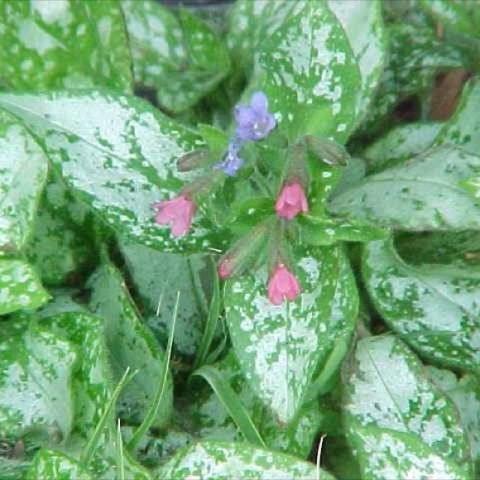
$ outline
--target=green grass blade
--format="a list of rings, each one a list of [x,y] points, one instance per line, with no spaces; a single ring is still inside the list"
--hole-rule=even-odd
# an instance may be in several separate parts
[[[129,450],[133,452],[142,438],[151,427],[156,417],[162,402],[167,385],[171,357],[172,353],[176,322],[178,314],[178,309],[180,296],[180,292],[177,292],[177,297],[173,315],[172,327],[169,335],[164,364],[161,375],[161,380],[152,403],[141,424],[134,433],[128,444]]]
[[[116,439],[117,461],[118,474],[119,480],[125,480],[125,466],[123,446],[123,441],[122,437],[120,419],[118,419],[117,426]]]
[[[252,420],[248,412],[243,405],[237,395],[223,376],[214,366],[203,366],[194,372],[191,376],[200,376],[206,380],[214,391],[225,408],[247,441],[255,445],[263,447],[266,446],[260,434]]]
[[[125,385],[130,382],[137,372],[137,371],[130,373],[129,368],[127,368],[121,379],[115,388],[111,398],[104,412],[101,417],[81,456],[81,462],[86,466],[89,464],[97,447],[100,437],[104,430],[108,419],[109,419],[115,408],[116,403],[121,392]]]

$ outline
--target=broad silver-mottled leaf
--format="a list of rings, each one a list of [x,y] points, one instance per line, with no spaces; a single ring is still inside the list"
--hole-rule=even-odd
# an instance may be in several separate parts
[[[470,154],[455,146],[443,146],[433,148],[399,165],[366,177],[360,182],[331,199],[330,206],[332,213],[343,216],[349,216],[378,225],[412,231],[462,229],[480,230],[480,202],[472,197],[458,183],[476,174],[480,168],[480,156]]]
[[[432,384],[424,374],[423,365],[403,343],[392,335],[364,338],[357,345],[349,376],[345,381],[346,387],[344,405],[348,438],[359,461],[365,478],[385,479],[385,471],[391,472],[386,478],[403,478],[410,469],[420,469],[436,478],[468,478],[471,466],[468,462],[469,449],[453,402]],[[450,476],[443,476],[446,471],[453,472]],[[376,439],[373,450],[372,438]]]
[[[354,54],[361,76],[361,86],[357,92],[357,105],[356,109],[357,123],[365,116],[375,94],[381,78],[387,57],[387,37],[383,22],[382,11],[382,3],[378,0],[360,1],[328,0],[327,5],[337,18],[344,30]]]
[[[43,434],[45,439],[50,438],[53,444],[64,440],[69,436],[73,423],[74,409],[71,382],[75,361],[77,356],[73,345],[50,332],[28,324],[29,322],[15,319],[2,326],[0,337],[0,438],[19,439],[29,432],[34,431]]]
[[[392,330],[397,333],[413,348],[433,363],[465,370],[478,371],[480,360],[480,306],[477,301],[480,294],[480,267],[474,265],[456,264],[445,265],[433,264],[411,266],[405,263],[395,251],[391,241],[378,241],[367,244],[363,265],[363,273],[369,294],[379,312]]]
[[[176,161],[180,156],[202,144],[201,140],[191,131],[170,119],[140,99],[111,92],[101,91],[78,92],[65,92],[30,94],[12,94],[4,93],[0,95],[0,107],[10,111],[22,120],[33,133],[67,183],[76,190],[80,198],[93,208],[102,219],[122,234],[132,236],[138,241],[162,250],[176,250],[187,248],[206,250],[210,245],[201,212],[197,213],[192,232],[184,239],[176,239],[170,235],[169,229],[154,224],[153,203],[177,195],[183,184],[191,175],[177,172]]]
[[[17,252],[23,248],[30,234],[41,192],[46,181],[48,168],[47,158],[42,150],[19,120],[5,112],[0,111],[0,256]]]
[[[277,306],[271,304],[267,297],[267,275],[265,269],[227,282],[225,293],[225,306],[227,322],[233,346],[243,373],[253,390],[277,416],[280,422],[288,423],[294,418],[302,405],[306,393],[314,376],[323,365],[339,338],[349,338],[354,331],[358,302],[354,280],[344,253],[340,247],[327,247],[297,251],[295,272],[302,287],[302,293],[296,301]]]
[[[301,461],[294,457],[257,448],[245,443],[199,442],[177,453],[157,474],[156,479],[161,480],[167,479],[171,480],[200,479],[230,480],[234,478],[247,478],[251,480],[285,480],[298,479],[313,480],[317,479],[317,470],[314,464]],[[324,471],[320,471],[322,480],[333,480],[333,477]]]
[[[26,476],[26,480],[92,480],[92,476],[87,471],[79,462],[58,451],[46,449],[41,449],[35,456],[31,466]]]

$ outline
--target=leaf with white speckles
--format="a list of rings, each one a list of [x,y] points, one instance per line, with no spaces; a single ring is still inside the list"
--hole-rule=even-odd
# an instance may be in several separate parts
[[[436,364],[474,371],[478,370],[480,359],[480,306],[478,299],[480,292],[480,266],[455,264],[447,265],[426,265],[412,266],[405,263],[396,253],[391,241],[369,243],[366,248],[363,265],[363,272],[367,289],[377,309],[390,327],[423,356]]]
[[[79,92],[67,91],[42,94],[0,94],[0,106],[21,118],[38,139],[56,168],[60,171],[68,185],[75,189],[80,199],[92,207],[103,220],[117,230],[157,249],[173,251],[185,249],[205,250],[211,245],[206,227],[211,227],[199,210],[196,215],[191,233],[182,239],[172,237],[168,228],[155,225],[152,204],[177,194],[184,182],[191,178],[191,174],[178,173],[175,162],[183,154],[201,145],[201,140],[191,131],[170,119],[138,98],[101,91]]]
[[[176,333],[174,339],[174,348],[176,352],[191,357],[195,354],[201,340],[209,303],[209,295],[204,286],[210,284],[210,280],[213,270],[207,261],[208,257],[200,255],[184,256],[159,252],[144,246],[140,245],[121,242],[121,250],[125,258],[127,269],[132,279],[142,306],[145,321],[152,330],[162,345],[166,345],[171,324],[178,291],[180,292],[180,300],[178,312]]]
[[[80,463],[60,452],[46,449],[41,449],[35,456],[31,466],[26,476],[26,480],[91,480],[92,478],[82,466]]]
[[[201,480],[213,479],[218,480],[230,480],[234,478],[247,478],[251,480],[291,480],[292,478],[306,480],[316,480],[318,477],[315,465],[301,461],[291,456],[255,448],[248,444],[236,443],[209,442],[205,441],[193,445],[177,453],[159,472],[156,479],[161,480],[165,479],[174,480],[196,479]],[[324,471],[320,471],[322,480],[333,480],[333,477]]]
[[[71,311],[82,307],[66,306],[64,312],[51,315],[47,306],[45,317],[41,316],[41,324],[47,327],[58,335],[72,343],[76,347],[78,354],[78,366],[72,378],[72,388],[75,394],[75,419],[73,432],[85,440],[91,435],[106,407],[113,391],[112,379],[103,332],[103,320],[84,311]]]
[[[131,65],[126,32],[121,10],[117,3],[111,0],[91,1],[61,0],[33,0],[27,1],[0,2],[0,85],[9,90],[44,90],[58,88],[91,88],[95,86],[102,86],[116,88],[123,91],[130,91],[132,87]]]
[[[343,0],[328,0],[328,6],[340,22],[346,34],[356,59],[361,74],[361,87],[357,92],[357,106],[356,110],[357,124],[365,116],[371,104],[382,75],[387,56],[387,38],[382,15],[382,5],[379,0],[359,1],[347,2]]]
[[[152,402],[162,378],[163,363],[165,362],[165,354],[148,328],[141,323],[136,308],[129,295],[123,279],[118,271],[111,265],[104,265],[98,269],[89,280],[88,285],[91,290],[90,306],[93,311],[104,319],[104,332],[115,379],[118,383],[127,368],[131,371],[138,371],[134,378],[124,388],[120,395],[117,407],[119,417],[131,423],[140,424]],[[169,376],[163,399],[153,426],[161,427],[168,421],[172,408],[172,382]]]
[[[32,431],[37,431],[53,442],[58,442],[67,438],[72,428],[74,411],[72,393],[70,386],[73,368],[76,358],[74,347],[68,342],[51,333],[20,321],[3,324],[0,339],[0,438],[17,439]]]
[[[453,400],[459,412],[461,421],[470,443],[472,457],[475,463],[475,472],[477,476],[480,475],[480,381],[476,376],[468,374],[458,379],[453,372],[446,370],[440,370],[433,367],[428,367],[428,373],[434,383]]]
[[[171,112],[181,112],[191,107],[212,90],[227,74],[230,68],[230,60],[226,48],[218,35],[214,32],[198,17],[186,10],[181,9],[178,16],[171,10],[155,1],[123,0],[122,7],[125,15],[132,53],[135,81],[141,85],[155,90],[159,104]]]
[[[454,144],[473,154],[477,154],[480,150],[480,120],[478,114],[480,107],[480,83],[477,79],[464,88],[460,102],[455,113],[444,125],[438,136],[436,144]]]
[[[49,300],[50,296],[47,291],[43,288],[35,272],[29,264],[22,260],[10,259],[0,259],[0,315],[11,313],[18,310],[32,310],[39,307]]]
[[[370,176],[331,199],[330,210],[337,215],[348,216],[377,225],[410,231],[462,229],[480,230],[480,202],[472,198],[458,183],[470,177],[480,170],[480,156],[470,154],[454,146],[439,146],[431,149],[399,165]]]
[[[270,109],[277,118],[279,129],[284,131],[292,141],[302,135],[311,134],[331,137],[341,143],[347,139],[354,125],[361,81],[358,64],[342,26],[333,14],[323,2],[307,2],[298,4],[302,7],[289,15],[287,19],[261,47],[260,70],[254,82],[255,87],[265,90],[270,102]]]
[[[0,112],[0,256],[20,251],[24,246],[31,232],[33,223],[41,192],[46,181],[48,168],[47,158],[25,127],[21,125],[17,119],[6,112]]]
[[[469,449],[454,404],[424,376],[423,365],[402,342],[392,335],[365,338],[359,342],[351,365],[349,378],[345,382],[344,408],[346,413],[347,437],[362,468],[363,478],[381,479],[388,478],[418,478],[418,476],[405,476],[411,467],[420,469],[423,475],[428,472],[435,478],[467,478],[472,466],[468,463]],[[454,472],[454,476],[444,475],[446,471]]]
[[[305,395],[315,374],[322,368],[337,341],[350,338],[354,330],[358,304],[358,297],[353,277],[343,250],[337,246],[297,251],[295,272],[302,287],[302,293],[296,301],[274,306],[268,301],[266,287],[267,279],[266,270],[260,270],[254,275],[246,275],[228,282],[225,291],[225,305],[227,321],[233,346],[244,375],[256,394],[271,408],[280,422],[288,423],[295,417],[303,403]]]

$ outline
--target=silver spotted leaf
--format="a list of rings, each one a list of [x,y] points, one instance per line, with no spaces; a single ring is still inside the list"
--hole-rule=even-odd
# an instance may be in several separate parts
[[[132,54],[135,82],[143,86],[154,89],[159,105],[171,112],[181,112],[193,106],[204,96],[214,89],[230,70],[230,60],[226,48],[218,35],[202,20],[187,10],[180,10],[178,16],[170,9],[153,0],[123,0],[121,3],[125,16]]]
[[[259,62],[260,67],[253,85],[267,93],[271,110],[277,119],[279,129],[293,141],[302,135],[311,134],[330,137],[341,143],[347,139],[354,125],[357,108],[357,95],[362,83],[358,65],[346,34],[339,21],[323,2],[302,1],[296,10],[290,14],[280,27],[276,29],[268,40],[262,44]]]
[[[366,177],[357,184],[333,197],[330,203],[331,213],[343,216],[350,216],[356,219],[387,227],[410,231],[464,229],[480,230],[480,202],[472,197],[460,186],[460,182],[474,175],[480,168],[480,156],[470,154],[457,147],[447,145],[433,148],[399,165]]]
[[[358,305],[358,297],[353,277],[348,262],[342,249],[337,246],[297,251],[295,273],[302,287],[302,292],[297,300],[278,306],[272,305],[267,297],[267,275],[265,269],[227,282],[225,290],[225,305],[226,317],[233,347],[245,378],[256,394],[275,414],[279,422],[288,423],[292,421],[301,407],[314,376],[323,366],[337,342],[351,337],[354,330]]]
[[[58,451],[46,449],[41,449],[35,456],[31,466],[26,476],[26,480],[93,480],[93,478],[84,468],[79,462]]]
[[[0,112],[0,256],[18,252],[24,247],[32,230],[36,211],[39,203],[40,195],[47,178],[48,165],[46,156],[27,130],[17,119],[6,112]]]
[[[179,452],[164,466],[160,470],[155,479],[161,480],[165,479],[174,480],[196,479],[201,480],[213,479],[218,480],[230,480],[234,478],[247,478],[251,480],[289,480],[293,479],[312,480],[318,480],[318,472],[315,465],[299,460],[294,457],[253,447],[246,443],[229,443],[204,441],[195,444]],[[322,480],[333,480],[333,477],[324,471],[320,471]]]
[[[477,301],[480,291],[480,267],[474,265],[452,264],[443,265],[437,264],[411,266],[405,263],[395,251],[391,241],[377,241],[367,245],[363,262],[363,273],[366,286],[375,306],[391,329],[398,334],[421,355],[436,364],[466,370],[477,371],[480,360],[480,306]]]
[[[395,478],[406,478],[409,471],[417,472],[417,479],[420,471],[422,475],[429,474],[436,478],[458,478],[467,479],[471,469],[468,446],[455,406],[451,400],[432,384],[424,373],[423,366],[416,356],[401,341],[392,335],[364,338],[358,343],[345,384],[344,408],[346,416],[347,437],[359,462],[364,478],[374,479]],[[453,472],[446,476],[446,471]]]
[[[169,229],[155,224],[152,205],[156,202],[177,195],[183,184],[191,175],[177,172],[176,161],[183,154],[201,145],[201,140],[193,132],[170,119],[140,99],[112,92],[100,91],[79,92],[65,91],[52,93],[26,94],[0,94],[0,107],[8,110],[22,120],[35,135],[53,163],[68,185],[76,191],[80,199],[93,208],[103,221],[121,233],[158,249],[173,251],[189,249],[206,250],[211,244],[202,212],[198,211],[191,233],[182,239],[176,239],[170,235]]]
[[[18,439],[31,432],[37,432],[52,443],[58,443],[68,438],[73,426],[74,408],[71,381],[77,356],[73,345],[51,332],[20,320],[14,320],[2,326],[0,341],[0,438]]]
[[[121,10],[117,2],[110,0],[95,1],[57,0],[31,0],[33,1],[0,2],[0,22],[2,26],[0,33],[0,86],[8,90],[43,90],[59,88],[89,88],[100,86],[115,88],[126,92],[132,89],[131,63],[126,32]]]
[[[44,289],[35,271],[32,266],[23,260],[9,259],[0,259],[0,315],[14,312],[18,310],[33,310],[43,305],[49,300],[50,296],[48,292]]]

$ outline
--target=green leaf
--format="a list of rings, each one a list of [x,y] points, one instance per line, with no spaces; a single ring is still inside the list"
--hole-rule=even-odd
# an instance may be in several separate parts
[[[370,145],[362,154],[367,159],[369,170],[377,172],[394,165],[400,160],[410,158],[420,154],[432,146],[443,125],[438,122],[414,122],[400,125],[392,129],[384,136]]]
[[[2,28],[0,35],[0,85],[9,90],[43,90],[59,88],[90,88],[94,86],[106,86],[130,92],[132,80],[130,60],[126,33],[121,11],[116,1],[107,0],[88,2],[65,0],[66,1],[2,2],[0,6],[0,21]]]
[[[80,463],[60,452],[46,449],[42,449],[36,455],[31,467],[26,476],[26,480],[91,480],[92,478]]]
[[[253,480],[261,480],[301,478],[317,478],[317,468],[310,463],[304,462],[290,456],[252,447],[248,444],[236,443],[209,442],[205,441],[191,446],[181,451],[169,462],[159,470],[156,479],[182,480],[189,477],[210,478],[217,480],[227,480],[239,476]],[[322,480],[333,480],[333,477],[324,471],[320,471]]]
[[[77,275],[95,260],[95,250],[93,239],[93,220],[91,210],[83,203],[77,200],[68,189],[62,180],[52,172],[43,193],[34,223],[32,236],[25,249],[28,258],[36,268],[43,282],[50,286],[57,286],[77,280]]]
[[[122,6],[127,24],[132,53],[135,81],[141,85],[155,90],[159,104],[171,112],[181,112],[193,106],[204,96],[213,90],[218,83],[226,76],[230,68],[230,61],[227,50],[220,38],[202,20],[186,10],[181,9],[178,16],[167,8],[154,1],[122,0]]]
[[[332,198],[330,208],[333,213],[345,216],[350,215],[356,219],[377,225],[412,231],[462,229],[480,229],[479,203],[473,199],[459,186],[458,182],[475,174],[480,168],[480,157],[451,146],[435,147],[400,165],[367,177],[356,185]]]
[[[187,248],[206,250],[210,245],[201,212],[197,214],[191,234],[180,240],[171,236],[168,228],[155,225],[152,203],[177,194],[184,182],[192,178],[189,174],[176,172],[176,161],[181,155],[201,145],[201,140],[194,133],[171,120],[144,102],[134,97],[103,91],[66,92],[27,94],[0,94],[0,106],[20,117],[38,139],[56,168],[61,173],[67,184],[75,190],[81,200],[94,209],[101,219],[121,233],[158,249],[174,251]]]
[[[468,450],[463,432],[453,403],[430,383],[423,374],[423,365],[402,342],[392,335],[364,338],[357,345],[349,377],[345,382],[346,390],[344,405],[346,416],[347,437],[360,464],[363,478],[370,479],[401,478],[411,478],[414,471],[435,478],[469,478]]]
[[[445,393],[450,397],[457,407],[463,427],[469,439],[471,454],[475,464],[476,479],[480,473],[480,383],[478,378],[472,375],[466,375],[459,379],[451,372],[447,370],[440,370],[433,367],[429,367],[428,372],[433,382]]]
[[[50,296],[47,291],[43,288],[35,272],[31,266],[23,260],[9,259],[0,259],[0,315],[11,313],[18,310],[22,310],[26,309],[33,310],[44,304],[49,300]]]
[[[140,245],[121,243],[121,250],[125,258],[127,268],[139,297],[145,321],[152,330],[162,345],[166,343],[172,320],[172,314],[176,300],[177,291],[180,291],[181,299],[178,315],[174,346],[176,351],[188,356],[193,356],[200,344],[207,314],[209,293],[206,287],[211,282],[212,267],[206,256],[184,256],[162,253]]]
[[[5,112],[0,112],[0,257],[6,253],[14,253],[20,251],[24,246],[31,232],[33,223],[41,192],[46,180],[48,167],[47,160],[43,152],[25,128],[20,124],[16,118]]]
[[[361,86],[357,92],[357,105],[356,109],[357,123],[365,116],[372,102],[382,76],[384,65],[387,59],[387,37],[382,18],[382,3],[378,0],[347,2],[340,0],[328,0],[327,5],[337,18],[345,32],[359,68],[361,79]]]
[[[73,398],[70,384],[76,356],[73,346],[56,335],[19,320],[3,324],[0,340],[0,347],[2,354],[0,358],[0,438],[18,439],[29,433],[38,434],[53,443],[57,443],[67,438],[72,428],[73,418]]]
[[[75,394],[75,416],[74,433],[79,435],[83,441],[91,435],[103,413],[113,388],[111,384],[111,374],[103,331],[103,320],[83,311],[69,311],[74,306],[70,306],[62,313],[53,313],[47,309],[41,321],[42,325],[47,326],[52,331],[66,339],[76,347],[78,354],[78,367],[72,379],[72,388]]]
[[[285,132],[292,141],[303,135],[310,134],[329,137],[343,144],[353,128],[357,106],[357,94],[361,87],[361,79],[356,59],[342,26],[324,2],[299,2],[298,12],[292,12],[261,48],[260,61],[261,71],[254,85],[267,93],[270,103],[270,109],[276,117],[280,130]]]
[[[103,265],[95,272],[88,282],[91,291],[90,306],[92,311],[104,319],[104,332],[115,381],[119,380],[127,368],[138,372],[129,384],[125,386],[120,396],[117,408],[118,413],[121,418],[131,423],[140,424],[154,397],[158,384],[161,380],[162,367],[165,361],[165,354],[148,328],[142,324],[121,275],[112,265]],[[169,375],[164,400],[153,425],[157,427],[163,426],[170,417],[172,406],[172,381]]]
[[[480,308],[476,300],[480,292],[480,267],[457,264],[443,265],[428,265],[411,266],[406,264],[396,253],[391,242],[371,242],[366,249],[363,264],[363,273],[369,294],[378,310],[390,328],[400,335],[410,346],[434,363],[467,370],[478,370],[480,359]]]
[[[302,286],[302,293],[296,301],[279,306],[272,305],[267,298],[267,273],[264,268],[253,275],[247,275],[227,282],[225,289],[225,310],[232,343],[243,373],[253,390],[272,410],[281,422],[287,423],[293,420],[301,407],[306,393],[314,376],[323,365],[334,346],[335,342],[341,338],[350,338],[354,330],[358,304],[358,298],[353,277],[344,254],[340,248],[327,247],[308,250],[298,250],[296,257],[296,274]]]
[[[480,81],[471,81],[464,89],[459,104],[455,113],[443,127],[438,136],[436,144],[450,144],[457,145],[468,152],[474,154],[478,154],[480,147],[480,120],[478,114],[480,106]]]
[[[458,33],[480,38],[480,33],[478,29],[480,22],[480,13],[478,9],[478,3],[475,1],[461,1],[439,0],[419,0],[419,6],[437,22],[441,23],[446,27]]]

